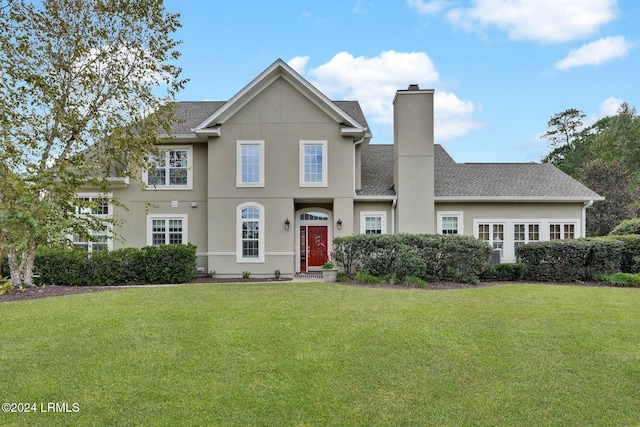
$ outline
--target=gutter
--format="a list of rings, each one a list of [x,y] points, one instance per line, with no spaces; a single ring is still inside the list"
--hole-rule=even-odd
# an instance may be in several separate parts
[[[582,227],[581,234],[582,232],[581,237],[586,237],[586,209],[593,205],[594,201],[595,200],[591,200],[589,201],[584,203],[584,205],[582,209],[582,220],[581,229]]]

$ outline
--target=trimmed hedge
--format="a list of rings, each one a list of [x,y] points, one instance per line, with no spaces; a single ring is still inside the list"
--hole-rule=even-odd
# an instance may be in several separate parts
[[[556,240],[530,243],[519,247],[517,255],[526,267],[525,278],[531,280],[558,282],[568,282],[594,280],[598,276],[618,272],[622,263],[624,245],[619,240],[599,238],[567,240]]]
[[[336,238],[333,242],[333,257],[346,273],[352,275],[357,272],[379,277],[394,277],[401,279],[408,277],[416,277],[427,282],[440,281],[478,282],[481,273],[485,270],[492,251],[491,247],[484,242],[470,236],[450,235],[415,235],[409,234],[387,235],[363,235]]]
[[[526,272],[526,265],[519,263],[513,264],[501,264],[489,265],[483,272],[479,278],[483,281],[488,281],[492,280],[499,281],[514,281],[523,279]]]
[[[640,273],[640,235],[629,234],[631,235],[606,236],[602,238],[605,239],[619,241],[624,244],[622,255],[621,266],[620,271],[624,273]]]
[[[182,283],[193,277],[196,272],[196,246],[190,245],[173,245],[149,246],[141,249],[127,248],[111,251],[101,251],[90,254],[86,251],[56,247],[45,247],[39,248],[36,256],[34,268],[37,284],[77,286],[87,285],[91,286],[160,283]]]

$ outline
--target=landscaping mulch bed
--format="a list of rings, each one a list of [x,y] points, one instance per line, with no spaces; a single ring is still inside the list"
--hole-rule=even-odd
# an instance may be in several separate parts
[[[125,286],[59,286],[51,285],[41,288],[36,286],[24,288],[24,290],[14,289],[10,292],[0,295],[0,302],[16,301],[77,294],[100,292],[112,290],[123,289]],[[482,282],[477,285],[465,283],[446,282],[430,283],[426,288],[418,288],[410,285],[370,284],[364,284],[351,280],[339,282],[340,285],[366,287],[384,289],[406,289],[433,290],[456,289],[466,289],[519,283],[523,284],[540,283],[538,284],[573,286],[605,286],[596,282],[564,283],[536,282],[529,281],[509,282],[500,281]],[[289,279],[264,279],[256,278],[242,279],[220,278],[197,277],[186,282],[193,284],[238,283],[267,283],[292,281]],[[139,285],[134,287],[147,286],[172,286],[170,285]]]

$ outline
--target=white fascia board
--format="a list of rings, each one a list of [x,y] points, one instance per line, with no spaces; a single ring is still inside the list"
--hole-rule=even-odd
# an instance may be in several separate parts
[[[576,202],[601,201],[606,199],[602,196],[594,197],[579,196],[563,197],[529,197],[507,196],[481,197],[483,196],[437,196],[433,199],[437,202],[551,202],[555,203],[570,202]]]
[[[219,124],[212,128],[201,129],[197,128],[192,129],[192,130],[197,137],[201,138],[205,138],[205,139],[210,136],[215,137],[220,137],[221,135],[221,127]]]
[[[344,136],[353,137],[357,137],[361,138],[362,137],[370,139],[373,137],[372,133],[370,132],[368,128],[350,127],[345,127],[341,128],[341,135]]]
[[[397,199],[397,196],[387,195],[358,195],[354,196],[354,201],[389,201],[391,202]]]

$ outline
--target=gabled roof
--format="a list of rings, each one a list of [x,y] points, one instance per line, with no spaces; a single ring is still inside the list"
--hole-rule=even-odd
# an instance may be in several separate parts
[[[195,137],[194,128],[195,128],[227,103],[227,101],[181,101],[176,103],[177,105],[175,115],[179,120],[172,125],[170,135],[177,137]],[[349,116],[354,120],[362,124],[364,128],[368,129],[368,124],[358,101],[331,101],[335,106],[343,111],[343,113]],[[169,135],[160,135],[160,137],[168,137]]]
[[[283,78],[295,87],[312,102],[330,116],[343,125],[343,133],[349,131],[361,132],[368,131],[368,127],[346,112],[335,103],[330,100],[282,60],[278,59],[222,106],[207,117],[192,130],[197,134],[211,132],[263,91],[278,78]]]
[[[530,163],[456,163],[441,145],[436,144],[434,148],[435,180],[435,193],[436,201],[576,201],[603,200],[601,196],[571,177],[550,164]],[[395,194],[393,187],[393,145],[381,145],[371,144],[362,148],[362,173],[361,190],[357,195],[384,195]]]

